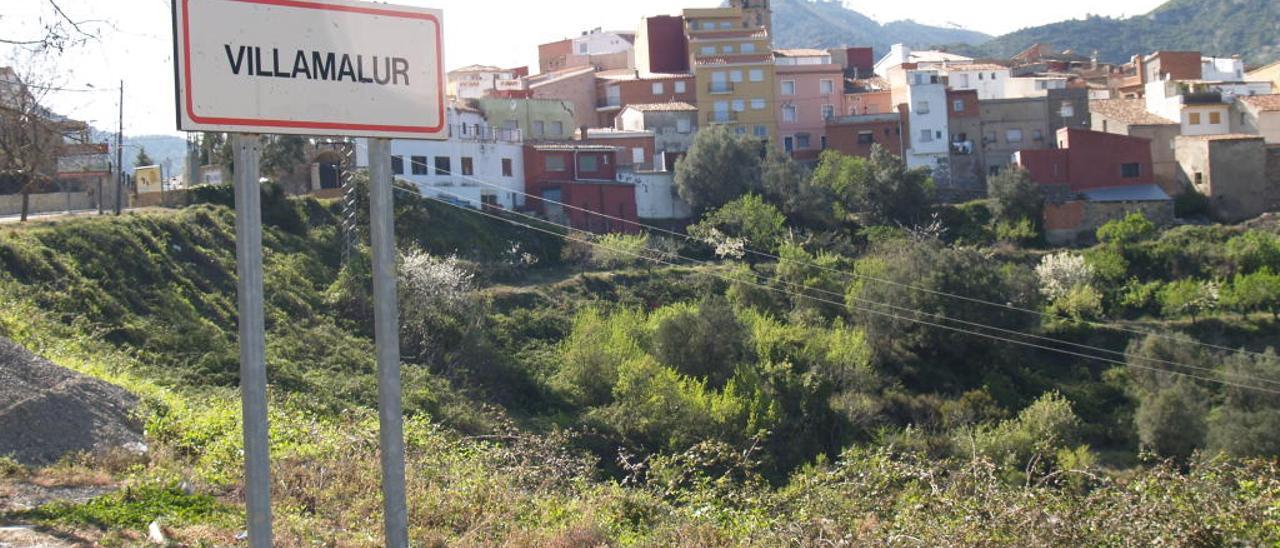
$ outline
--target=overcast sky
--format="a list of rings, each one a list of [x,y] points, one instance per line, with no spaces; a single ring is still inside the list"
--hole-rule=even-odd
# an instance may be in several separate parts
[[[101,30],[102,40],[66,53],[52,63],[57,84],[67,88],[114,88],[125,79],[125,130],[127,134],[174,133],[173,90],[170,0],[58,0],[67,13],[76,19],[104,21],[87,25]],[[714,7],[721,0],[542,0],[398,0],[394,3],[435,7],[445,10],[446,64],[451,68],[477,63],[511,66],[536,64],[536,44],[568,37],[589,28],[634,29],[642,15],[677,14],[683,7]],[[1092,13],[1113,16],[1143,14],[1160,4],[1163,0],[1075,0],[1067,2],[1029,2],[1025,0],[984,0],[968,2],[949,0],[917,0],[909,2],[846,0],[848,6],[883,22],[909,18],[926,24],[951,25],[997,34]],[[107,130],[116,128],[117,96],[108,92],[58,92],[49,99],[54,109]],[[39,28],[38,20],[52,16],[45,0],[0,0],[0,38],[21,39]],[[0,45],[0,65],[7,64],[16,54]]]

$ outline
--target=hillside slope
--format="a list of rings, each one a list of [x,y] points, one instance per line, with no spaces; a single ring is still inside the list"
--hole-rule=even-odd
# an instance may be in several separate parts
[[[1147,14],[1128,18],[1089,17],[1025,29],[999,37],[974,49],[977,54],[995,57],[1008,57],[1035,43],[1048,43],[1060,49],[1071,49],[1087,56],[1096,50],[1103,62],[1126,62],[1132,55],[1160,50],[1199,50],[1208,55],[1226,56],[1241,55],[1247,63],[1260,64],[1280,57],[1280,2],[1273,0],[1172,0]]]
[[[884,53],[893,43],[904,43],[917,47],[924,47],[936,44],[980,44],[990,39],[988,35],[968,30],[928,26],[910,21],[891,22],[883,25],[862,14],[844,7],[841,2],[832,0],[779,0],[774,3],[774,22],[777,48],[801,47],[826,48],[848,46],[873,46],[878,54]]]

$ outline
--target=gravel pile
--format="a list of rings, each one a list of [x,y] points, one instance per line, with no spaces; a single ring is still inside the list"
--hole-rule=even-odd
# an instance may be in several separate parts
[[[121,449],[137,452],[145,451],[142,425],[131,415],[138,402],[137,397],[121,388],[68,370],[36,356],[6,338],[0,337],[0,456],[8,456],[25,465],[39,466],[54,463],[68,454],[80,452],[98,453]]]

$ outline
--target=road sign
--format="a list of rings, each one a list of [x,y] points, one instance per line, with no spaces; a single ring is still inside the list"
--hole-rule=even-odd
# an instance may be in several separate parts
[[[178,119],[180,130],[419,139],[446,139],[442,14],[439,10],[342,0],[173,0]]]

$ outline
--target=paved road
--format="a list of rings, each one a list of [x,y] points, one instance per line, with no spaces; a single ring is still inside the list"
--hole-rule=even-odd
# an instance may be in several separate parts
[[[97,215],[97,209],[87,210],[61,211],[36,214],[32,214],[28,216],[28,221],[38,221],[51,220],[63,218],[90,215]],[[21,222],[21,215],[4,215],[0,217],[0,224]]]

